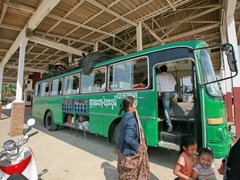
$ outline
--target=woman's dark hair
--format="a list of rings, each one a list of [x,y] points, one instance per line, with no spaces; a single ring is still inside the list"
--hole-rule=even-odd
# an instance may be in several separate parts
[[[214,154],[212,149],[209,147],[204,148],[200,149],[199,154],[200,157],[202,154],[206,154],[212,156],[210,157],[214,158]]]
[[[183,147],[188,147],[196,144],[196,139],[191,135],[185,135],[187,136],[183,136],[181,140],[180,150],[180,154],[184,151]]]
[[[123,97],[125,98],[123,99],[121,104],[120,107],[119,115],[121,115],[122,111],[127,112],[129,107],[131,107],[133,104],[135,100],[134,101],[134,97],[130,96],[125,96],[127,97]]]

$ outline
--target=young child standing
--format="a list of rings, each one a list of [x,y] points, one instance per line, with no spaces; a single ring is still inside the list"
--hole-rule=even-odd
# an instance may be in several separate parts
[[[193,138],[193,136],[188,135],[190,136],[184,136],[180,147],[180,155],[176,165],[173,171],[174,174],[179,177],[179,180],[192,180],[191,176],[192,174],[193,167],[197,164],[197,158],[195,154],[196,150],[197,150],[197,146],[195,138]]]
[[[212,165],[214,159],[213,154],[213,153],[212,149],[208,148],[202,148],[199,153],[199,164],[194,167],[193,170],[192,178],[195,180],[217,180],[216,177],[214,167]]]

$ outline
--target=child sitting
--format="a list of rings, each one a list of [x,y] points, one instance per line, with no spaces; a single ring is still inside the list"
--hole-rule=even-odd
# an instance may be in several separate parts
[[[214,167],[212,165],[214,159],[213,152],[211,148],[202,148],[199,153],[199,164],[194,167],[193,170],[192,178],[195,180],[217,180],[216,177]]]

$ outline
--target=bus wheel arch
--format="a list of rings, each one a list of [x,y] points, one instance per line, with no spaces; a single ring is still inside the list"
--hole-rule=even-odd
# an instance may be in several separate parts
[[[111,126],[110,124],[108,132],[108,136],[110,140],[111,141],[112,141],[116,144],[117,144],[116,139],[117,139],[116,134],[117,136],[117,132],[119,128],[120,120],[121,122],[121,117],[117,118],[116,119],[112,121]]]
[[[44,127],[46,127],[49,131],[53,131],[57,130],[57,124],[54,124],[54,119],[53,121],[54,118],[52,112],[49,110],[47,110],[45,114],[44,121]]]

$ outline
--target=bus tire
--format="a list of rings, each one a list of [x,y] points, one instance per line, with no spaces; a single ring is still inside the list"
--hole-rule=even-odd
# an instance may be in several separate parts
[[[52,113],[50,112],[51,111],[47,112],[45,119],[46,127],[49,131],[53,131],[57,130],[57,126],[58,125],[54,124],[53,117]]]
[[[117,146],[118,145],[119,135],[120,123],[117,123],[115,127],[113,135],[115,137],[113,137],[115,145]]]

